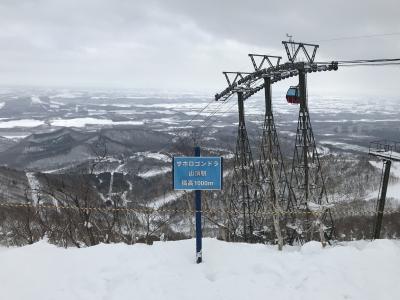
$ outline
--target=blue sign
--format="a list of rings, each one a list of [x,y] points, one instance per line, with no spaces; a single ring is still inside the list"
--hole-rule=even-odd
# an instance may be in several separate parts
[[[173,157],[173,186],[175,190],[222,190],[222,157]]]

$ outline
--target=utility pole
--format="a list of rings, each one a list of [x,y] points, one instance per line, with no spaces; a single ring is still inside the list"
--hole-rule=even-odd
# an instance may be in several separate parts
[[[376,141],[370,143],[369,151],[369,155],[376,157],[383,160],[383,165],[384,171],[381,180],[381,188],[376,207],[376,217],[374,225],[373,234],[373,239],[379,239],[380,237],[383,220],[386,198],[387,191],[390,174],[391,165],[392,161],[400,161],[400,143],[391,141]]]
[[[383,218],[384,208],[385,208],[386,196],[389,178],[391,165],[391,160],[385,160],[383,161],[384,167],[384,172],[382,182],[381,194],[380,194],[377,207],[377,213],[374,231],[374,239],[379,239],[380,237],[381,230]]]

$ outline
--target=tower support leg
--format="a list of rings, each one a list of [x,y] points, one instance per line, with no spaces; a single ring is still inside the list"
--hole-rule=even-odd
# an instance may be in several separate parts
[[[257,211],[257,203],[255,200],[256,190],[255,186],[256,174],[250,146],[245,125],[244,102],[243,92],[237,92],[238,102],[239,121],[234,164],[234,172],[228,197],[226,202],[228,207],[228,229],[232,240],[237,241],[252,242],[256,241],[254,223],[255,217],[255,211]]]
[[[279,250],[282,250],[283,246],[283,237],[281,227],[281,201],[288,195],[284,195],[285,189],[289,186],[283,186],[287,183],[287,179],[275,126],[272,109],[271,79],[267,76],[264,80],[265,100],[265,116],[261,148],[260,171],[262,186],[260,190],[264,192],[263,198],[263,207],[272,209],[273,214],[272,219]]]
[[[382,180],[382,184],[381,193],[380,193],[377,207],[377,211],[376,220],[374,228],[374,239],[379,239],[382,225],[384,211],[386,199],[386,196],[388,184],[390,174],[391,162],[390,160],[384,160],[384,172]]]
[[[305,215],[301,216],[296,216],[296,220],[292,227],[294,230],[292,237],[292,242],[297,241],[301,243],[315,239],[319,239],[323,245],[326,245],[326,240],[332,238],[334,231],[334,226],[332,217],[329,209],[324,180],[312,128],[308,110],[307,83],[306,71],[302,68],[299,69],[299,87],[300,105],[298,123],[296,134],[295,149],[293,157],[292,168],[290,180],[291,185],[295,194],[297,210],[305,210]]]

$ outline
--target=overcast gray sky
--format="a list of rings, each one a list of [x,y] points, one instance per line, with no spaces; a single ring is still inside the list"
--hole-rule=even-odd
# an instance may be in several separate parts
[[[251,65],[247,54],[256,52],[268,54],[285,55],[281,43],[287,33],[291,33],[296,41],[320,41],[317,60],[400,57],[400,35],[332,41],[321,41],[335,38],[376,34],[400,33],[400,5],[398,0],[365,1],[322,1],[212,0],[149,0],[143,1],[129,0],[0,0],[0,85],[77,86],[174,89],[214,91],[223,90],[225,83],[220,71],[227,70],[251,70]],[[312,74],[309,79],[311,91],[341,94],[368,93],[391,95],[399,94],[400,67],[363,67],[326,74]],[[286,88],[284,83],[279,88]]]

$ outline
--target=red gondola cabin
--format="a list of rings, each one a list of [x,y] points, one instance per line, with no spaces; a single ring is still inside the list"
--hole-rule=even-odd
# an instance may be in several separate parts
[[[298,104],[301,102],[299,93],[299,89],[298,86],[291,86],[288,90],[286,95],[286,99],[288,103],[294,104]]]

